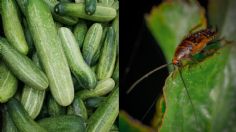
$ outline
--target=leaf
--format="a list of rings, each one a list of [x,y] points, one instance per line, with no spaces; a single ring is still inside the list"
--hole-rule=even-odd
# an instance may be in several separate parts
[[[220,31],[221,33],[221,37],[226,39],[229,40],[236,40],[236,28],[235,24],[236,20],[236,1],[234,0],[223,0],[225,1],[219,0],[209,0],[209,7],[208,5],[209,11],[209,20],[212,25],[217,27]]]
[[[120,111],[119,114],[119,130],[122,132],[152,132],[155,130],[151,128],[142,124],[142,123],[137,120],[131,118],[126,112],[122,111]]]
[[[156,7],[154,7],[149,15],[146,16],[147,25],[152,33],[154,37],[158,42],[168,62],[171,62],[176,46],[181,42],[184,37],[190,33],[188,32],[198,26],[205,28],[206,26],[206,20],[204,16],[204,9],[199,7],[195,2],[193,3],[186,3],[179,1],[173,1],[167,2],[167,1]]]
[[[170,74],[166,81],[163,92],[166,105],[166,108],[162,124],[159,128],[159,132],[169,132],[174,130],[176,132],[204,131],[209,132],[236,131],[236,128],[234,124],[236,121],[236,74],[236,58],[235,60],[236,52],[235,43],[230,42],[231,44],[227,41],[222,41],[219,43],[215,43],[215,45],[225,45],[218,50],[212,56],[206,57],[199,63],[185,66],[181,70],[183,78],[194,106],[192,106],[186,90],[180,77],[178,70],[176,70]],[[159,43],[169,63],[173,56],[176,47],[187,34],[191,27],[205,21],[203,10],[201,7],[177,1],[173,1],[171,2],[165,2],[156,8],[154,8],[151,14],[147,18],[147,23],[153,35]],[[232,0],[228,0],[229,5],[222,10],[217,10],[216,14],[222,11],[223,15],[212,17],[210,16],[211,21],[210,25],[220,24],[221,28],[220,32],[223,37],[230,40],[236,40],[235,29],[236,17],[230,18],[235,15],[234,7],[236,2]],[[215,14],[212,9],[208,15]],[[210,4],[214,3],[214,0],[210,0]],[[219,22],[216,20],[222,20]]]

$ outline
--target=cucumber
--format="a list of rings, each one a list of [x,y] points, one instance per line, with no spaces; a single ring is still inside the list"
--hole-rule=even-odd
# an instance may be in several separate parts
[[[45,90],[38,90],[33,88],[26,85],[25,85],[22,92],[21,102],[25,109],[28,113],[31,118],[34,119],[37,117],[40,112],[40,111],[42,107],[45,95]]]
[[[59,37],[49,9],[42,0],[28,0],[26,7],[27,21],[33,38],[37,53],[40,59],[41,64],[42,62],[42,67],[46,73],[47,77],[48,77],[50,86],[49,86],[52,94],[55,99],[60,105],[64,106],[68,106],[73,101],[74,95],[74,89],[72,80],[71,75],[67,61],[61,45],[60,39]]]
[[[85,0],[75,0],[75,3],[81,3],[85,2]]]
[[[94,23],[89,29],[85,37],[85,38],[83,46],[82,51],[83,56],[87,64],[91,66],[94,65],[95,62],[93,62],[95,55],[100,49],[101,45],[100,41],[101,41],[103,30],[101,24],[97,23]]]
[[[106,98],[107,97],[92,97],[94,98],[90,98],[86,100],[86,105],[87,107],[96,108],[100,106],[104,101]]]
[[[93,21],[102,22],[106,22],[110,21],[115,18],[116,14],[116,10],[110,7],[99,5],[97,3],[96,10],[93,15],[88,15],[85,11],[85,7],[84,3],[60,3],[56,5],[54,9],[56,13],[63,15],[65,15],[72,16],[89,20]]]
[[[75,98],[71,106],[69,107],[68,108],[68,114],[71,114],[79,116],[86,120],[87,120],[88,117],[86,108],[84,103],[81,99],[77,97],[78,98]]]
[[[23,105],[25,109],[29,114],[32,119],[35,119],[37,117],[41,110],[44,100],[45,96],[45,92],[47,91],[43,90],[38,90],[34,88],[30,87],[26,85],[25,85],[22,92],[21,102]],[[40,69],[40,65],[39,58],[37,56],[37,54],[34,54],[33,57],[33,61]]]
[[[2,38],[0,38],[0,42],[2,58],[9,69],[18,79],[22,81],[29,86],[39,90],[43,90],[47,88],[48,86],[48,80],[46,76],[30,59],[26,56],[20,53],[10,45],[8,43],[6,39]]]
[[[17,86],[18,82],[16,78],[14,76],[8,69],[3,62],[0,62],[0,102],[3,103],[8,101],[8,99],[9,99],[15,94],[17,90]]]
[[[43,0],[47,5],[49,8],[52,14],[53,18],[57,21],[66,25],[73,25],[77,23],[78,22],[78,18],[71,17],[67,16],[61,16],[55,13],[54,10],[55,5],[59,3],[57,0]]]
[[[115,10],[119,10],[119,1],[117,0],[118,1],[114,1],[113,5],[112,3],[112,8],[117,9]]]
[[[103,29],[103,31],[100,43],[98,48],[94,55],[94,56],[92,60],[92,66],[97,65],[101,52],[101,50],[103,46],[105,40],[108,27],[105,26]]]
[[[25,38],[26,40],[29,48],[28,55],[28,56],[32,56],[32,55],[35,51],[35,49],[33,41],[32,36],[28,27],[28,25],[25,18],[24,20],[23,18],[23,23]]]
[[[24,132],[32,132],[32,129],[35,132],[46,132],[46,131],[43,127],[39,126],[37,122],[36,122],[29,116],[27,112],[24,108],[19,101],[13,98],[12,98],[8,101],[7,105],[7,109],[11,118],[16,126],[17,126],[18,130]]]
[[[119,53],[119,13],[116,18],[114,20],[112,24],[113,29],[114,27],[115,35],[115,44],[117,47],[117,56]]]
[[[112,6],[112,5],[114,2],[114,0],[99,0],[99,4],[100,3],[106,6]]]
[[[114,69],[116,60],[117,44],[115,42],[115,33],[113,28],[111,27],[109,27],[107,32],[105,41],[103,47],[103,48],[101,52],[101,56],[100,56],[97,68],[97,76],[98,80],[106,79],[111,77]]]
[[[25,14],[25,5],[27,1],[28,0],[16,0],[17,3],[20,8],[20,9],[23,14],[24,16]]]
[[[47,104],[48,112],[50,116],[57,116],[62,115],[66,113],[66,111],[65,107],[59,105],[51,95],[48,96]]]
[[[27,42],[26,42],[24,34],[20,20],[18,14],[16,4],[14,1],[15,0],[3,0],[1,1],[2,11],[2,18],[4,33],[6,37],[9,41],[12,46],[16,48],[19,52],[23,54],[27,54],[29,49],[28,48]]]
[[[96,85],[95,89],[89,90],[85,89],[85,90],[78,91],[75,96],[76,96],[76,98],[78,97],[83,100],[93,97],[96,97],[105,95],[111,91],[112,91],[113,87],[114,89],[115,84],[114,80],[112,78],[108,78],[103,80],[102,80],[98,82],[97,87]]]
[[[113,70],[112,78],[115,80],[116,84],[119,84],[119,56],[117,56],[115,68],[114,72]]]
[[[97,0],[85,0],[85,12],[89,15],[95,14],[93,13],[97,10],[96,9]]]
[[[49,132],[86,132],[86,130],[85,121],[81,117],[74,115],[61,115],[61,116],[45,118],[41,120],[38,121],[39,125],[43,127]]]
[[[73,33],[75,37],[80,48],[82,47],[86,33],[87,33],[88,29],[86,22],[81,20],[81,21],[78,22],[73,31]]]
[[[38,120],[49,117],[50,116],[48,112],[47,103],[46,99],[48,98],[46,98],[44,102],[43,101],[43,105],[39,114],[36,118],[35,120]],[[44,95],[47,96],[47,95],[48,94]]]
[[[77,43],[74,37],[72,31],[71,33],[70,29],[63,27],[62,26],[59,30],[59,35],[61,39],[63,48],[67,58],[70,68],[72,72],[75,76],[83,88],[91,89],[95,87],[97,82],[95,73],[93,72],[83,59],[83,58]]]
[[[2,132],[18,132],[18,130],[14,123],[13,122],[5,106],[2,110]]]
[[[119,111],[119,90],[117,87],[107,98],[107,100],[102,104],[99,107],[91,116],[88,120],[87,131],[88,132],[107,132],[111,129],[114,122],[118,115]]]

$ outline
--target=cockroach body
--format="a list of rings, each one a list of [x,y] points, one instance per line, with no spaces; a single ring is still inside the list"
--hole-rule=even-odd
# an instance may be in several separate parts
[[[206,45],[216,37],[217,32],[214,30],[208,28],[203,30],[202,30],[192,34],[187,37],[180,43],[176,49],[172,62],[172,64],[178,67],[182,66],[181,60],[182,61],[184,59],[192,59],[192,56],[199,53],[200,52],[206,47]]]
[[[158,67],[153,70],[149,72],[139,79],[128,89],[127,93],[128,93],[138,84],[144,79],[148,77],[148,76],[165,67],[172,64],[173,66],[177,67],[178,70],[180,74],[180,76],[186,90],[187,95],[193,108],[194,109],[194,106],[189,93],[185,82],[184,81],[182,74],[181,69],[183,66],[182,62],[185,58],[186,59],[194,60],[193,56],[203,51],[207,44],[212,41],[216,37],[217,33],[217,31],[210,28],[206,28],[208,29],[204,29],[192,34],[188,35],[177,47],[175,51],[175,53],[171,63],[168,63]],[[152,107],[154,105],[155,101],[153,103],[144,115],[143,120],[145,117]],[[197,121],[197,118],[195,110],[194,110],[194,114]]]

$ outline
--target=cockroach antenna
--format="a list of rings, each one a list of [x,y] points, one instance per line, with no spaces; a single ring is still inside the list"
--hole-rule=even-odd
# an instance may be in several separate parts
[[[182,73],[180,67],[177,68],[180,75],[180,77],[183,83],[185,90],[190,101],[190,103],[192,107],[194,115],[196,122],[198,122],[197,117],[197,116],[194,105],[193,104],[192,100],[186,85],[185,81],[184,81]]]
[[[129,94],[140,82],[152,74],[158,71],[163,68],[168,67],[166,66],[170,65],[174,63],[166,63],[168,64],[164,64],[154,69],[147,73],[139,79],[134,83],[133,84],[126,92],[126,94]]]

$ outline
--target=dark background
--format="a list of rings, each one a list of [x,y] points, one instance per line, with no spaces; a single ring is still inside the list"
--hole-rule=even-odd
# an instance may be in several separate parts
[[[143,120],[142,118],[156,98],[162,93],[162,88],[164,84],[165,79],[168,75],[167,68],[161,70],[150,76],[144,80],[138,85],[135,88],[129,95],[125,93],[132,84],[146,73],[159,66],[166,63],[165,59],[160,48],[156,42],[147,28],[144,19],[144,15],[149,13],[153,7],[158,5],[163,1],[159,0],[141,0],[137,1],[133,0],[120,0],[120,42],[119,40],[120,48],[119,52],[120,58],[120,110],[124,110],[130,114],[133,117],[140,120],[145,124],[149,124],[152,118],[155,111],[154,106],[151,110]],[[200,0],[200,4],[206,8],[207,8],[207,0]]]

